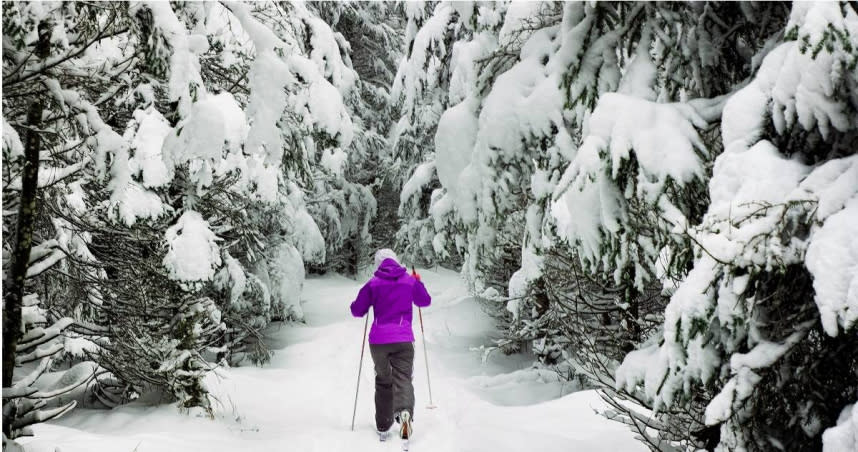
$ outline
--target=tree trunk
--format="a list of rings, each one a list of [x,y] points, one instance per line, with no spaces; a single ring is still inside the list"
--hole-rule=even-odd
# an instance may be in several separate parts
[[[25,160],[22,173],[22,184],[16,236],[10,262],[10,266],[4,282],[4,292],[3,351],[2,387],[11,387],[15,362],[16,345],[21,335],[21,316],[24,287],[31,248],[36,214],[36,196],[38,185],[38,174],[40,139],[39,133],[34,130],[41,119],[43,107],[39,101],[30,106],[27,117],[28,128],[25,135]],[[4,428],[9,424],[4,419]]]
[[[6,277],[3,282],[2,383],[3,388],[11,387],[13,379],[17,344],[21,336],[22,304],[27,271],[32,244],[36,213],[36,199],[38,184],[39,153],[42,141],[37,127],[41,122],[44,107],[40,99],[30,105],[27,115],[27,124],[24,147],[24,163],[22,168],[20,201],[15,238]],[[38,24],[38,39],[33,53],[43,61],[50,55],[51,22],[44,20]],[[11,438],[13,422],[17,416],[15,405],[7,411],[4,405],[3,416],[3,432],[7,438]]]

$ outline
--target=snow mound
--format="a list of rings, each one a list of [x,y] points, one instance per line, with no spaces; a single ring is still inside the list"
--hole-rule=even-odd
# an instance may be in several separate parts
[[[842,411],[837,422],[836,426],[825,430],[822,436],[823,446],[823,452],[848,452],[858,450],[858,403],[846,406]]]
[[[176,224],[166,230],[166,239],[168,250],[163,260],[163,264],[168,271],[171,279],[183,282],[190,282],[210,280],[221,263],[220,251],[216,242],[218,238],[211,230],[207,221],[205,221],[199,213],[189,210],[180,217]]]

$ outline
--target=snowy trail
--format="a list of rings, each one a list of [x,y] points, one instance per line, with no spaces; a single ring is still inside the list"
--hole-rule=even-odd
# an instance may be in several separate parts
[[[51,424],[36,426],[34,440],[25,440],[28,451],[53,451],[56,445],[64,452],[173,451],[399,451],[399,439],[380,444],[376,438],[373,413],[373,371],[368,349],[364,360],[355,432],[350,429],[363,320],[351,318],[347,308],[361,283],[335,275],[307,280],[303,296],[307,325],[275,327],[267,333],[275,354],[271,363],[262,368],[251,366],[224,370],[206,382],[220,401],[214,421],[196,413],[180,414],[173,404],[150,406],[141,401],[109,411],[80,409]],[[423,311],[434,399],[437,409],[429,410],[425,368],[418,322],[415,315],[416,353],[415,364],[415,435],[411,442],[411,451],[451,452],[456,451],[645,451],[626,428],[593,412],[604,406],[596,393],[587,391],[564,395],[570,388],[550,376],[531,369],[523,358],[496,356],[481,365],[479,353],[468,349],[483,344],[493,328],[489,320],[467,296],[465,288],[454,272],[421,270],[434,305]]]

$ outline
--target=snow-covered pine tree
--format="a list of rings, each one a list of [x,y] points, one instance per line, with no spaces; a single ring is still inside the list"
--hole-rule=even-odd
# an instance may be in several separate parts
[[[67,401],[56,407],[45,406],[64,391],[42,391],[34,383],[64,351],[63,335],[73,323],[49,302],[40,308],[38,302],[50,299],[55,291],[49,286],[43,286],[46,276],[64,265],[69,243],[62,234],[56,234],[45,212],[52,201],[52,194],[78,176],[86,165],[92,162],[92,157],[84,158],[74,154],[84,143],[74,137],[74,127],[63,121],[63,113],[57,110],[52,98],[57,94],[58,76],[66,79],[85,78],[85,71],[64,71],[64,63],[80,54],[98,40],[86,33],[70,37],[64,32],[69,25],[82,24],[79,5],[39,4],[20,3],[3,6],[4,49],[3,70],[3,163],[4,240],[3,247],[4,273],[10,274],[7,265],[16,235],[9,233],[19,218],[12,207],[23,202],[29,182],[21,176],[23,164],[18,158],[21,153],[19,134],[25,135],[28,143],[37,143],[35,151],[39,173],[35,186],[37,198],[29,210],[35,217],[35,228],[30,234],[35,246],[28,262],[24,262],[28,280],[20,280],[26,295],[21,325],[7,324],[3,334],[23,328],[21,340],[16,347],[12,342],[4,341],[4,358],[7,351],[14,354],[14,360],[4,366],[4,435],[15,436],[27,432],[27,426],[60,415],[75,405]],[[18,364],[39,360],[39,365],[25,376],[19,375],[11,381],[6,381],[6,371],[12,376]],[[106,40],[118,29],[128,24],[112,20],[98,30]],[[96,91],[103,80],[110,77],[116,67],[104,66],[104,76],[92,85]],[[83,110],[74,122],[84,124],[92,118]],[[4,321],[10,321],[8,299],[4,303]],[[35,107],[39,109],[35,121],[27,114]],[[105,100],[110,99],[112,92],[102,91]],[[4,284],[4,291],[13,289],[10,284]],[[89,22],[91,32],[95,22]]]
[[[688,226],[684,233],[694,242],[693,267],[677,286],[666,309],[662,330],[645,346],[627,356],[617,372],[617,387],[631,391],[641,387],[657,411],[703,403],[702,421],[712,435],[707,443],[720,450],[835,449],[837,437],[847,432],[844,421],[858,396],[858,367],[854,265],[858,254],[847,238],[856,234],[856,147],[858,136],[858,101],[856,97],[858,53],[858,15],[852,5],[845,3],[794,4],[783,34],[770,41],[750,82],[728,98],[721,117],[721,138],[725,152],[716,158],[708,189],[711,202],[699,224]]]
[[[413,56],[402,65],[400,84],[405,88],[404,106],[416,112],[444,112],[417,116],[421,120],[437,126],[433,148],[403,189],[400,213],[406,220],[400,233],[426,255],[445,257],[453,252],[466,256],[465,273],[476,291],[496,300],[493,311],[510,327],[511,334],[522,340],[520,312],[529,312],[533,304],[520,302],[531,282],[538,280],[541,271],[542,223],[551,185],[560,176],[551,172],[568,159],[560,150],[570,142],[562,116],[561,65],[555,63],[550,71],[543,69],[553,51],[558,27],[563,18],[563,6],[555,3],[505,4],[478,5],[469,1],[454,5],[440,4],[415,36]],[[446,88],[446,96],[436,95],[426,86]],[[509,293],[515,300],[507,307],[499,293]],[[545,310],[544,296],[538,307],[540,316]],[[554,144],[557,133],[562,134],[560,146]],[[525,268],[513,277],[526,260]],[[447,24],[448,34],[440,24]]]
[[[317,9],[321,18],[339,35],[339,40],[345,43],[341,48],[344,60],[357,74],[354,88],[345,100],[355,125],[354,139],[346,152],[347,158],[339,172],[321,171],[317,180],[317,197],[321,202],[312,202],[310,209],[325,234],[329,260],[325,267],[355,274],[358,267],[367,263],[376,248],[391,246],[395,231],[395,206],[388,201],[395,193],[389,182],[388,169],[389,156],[387,136],[393,121],[390,103],[390,88],[399,58],[402,52],[402,35],[404,24],[401,4],[350,1],[346,2],[313,2],[310,7]]]
[[[473,27],[468,19],[476,7],[472,2],[414,2],[405,4],[406,20],[404,53],[393,82],[392,99],[399,112],[399,118],[390,135],[389,182],[399,194],[397,211],[402,223],[396,234],[397,247],[405,258],[411,262],[427,265],[443,262],[454,263],[460,260],[460,251],[464,243],[456,238],[457,222],[447,212],[430,215],[429,209],[439,198],[441,185],[435,166],[434,138],[441,113],[450,106],[450,86],[454,48],[457,42],[471,35]],[[446,217],[445,221],[434,218]]]
[[[646,4],[642,10],[596,16],[611,22],[613,17],[627,18],[606,28],[596,43],[621,30],[612,46],[620,57],[615,63],[622,75],[611,91],[592,96],[593,108],[580,123],[581,138],[576,140],[576,153],[553,195],[550,226],[560,239],[549,248],[546,266],[550,305],[547,323],[556,325],[564,332],[563,340],[600,386],[611,388],[614,368],[626,353],[658,331],[667,297],[690,266],[692,240],[683,233],[688,225],[698,223],[709,202],[706,187],[713,159],[723,150],[716,133],[725,94],[741,83],[759,64],[759,55],[769,51],[768,40],[779,33],[788,11],[780,4],[752,4],[702,3],[698,4]],[[615,400],[629,395],[611,394],[615,409],[630,416],[624,419],[647,439],[645,423],[662,433],[651,445],[658,448],[666,438],[698,441],[708,434],[698,417],[703,405],[686,406],[691,412],[677,410],[666,423],[640,418]],[[599,79],[580,73],[580,81]]]
[[[390,126],[389,88],[393,77],[394,64],[401,52],[399,13],[395,5],[379,2],[316,2],[309,4],[336,34],[344,62],[356,75],[354,86],[346,98],[346,105],[354,122],[354,137],[350,146],[339,153],[322,152],[315,157],[315,194],[309,201],[311,212],[319,224],[326,239],[328,260],[322,268],[342,271],[347,274],[356,274],[358,269],[371,255],[375,238],[370,230],[377,221],[373,221],[377,212],[376,198],[384,179],[384,161],[387,145],[386,135]],[[379,236],[389,235],[381,228]]]
[[[507,292],[509,299],[492,290],[484,295],[506,303],[511,315],[507,318],[512,339],[535,340],[544,359],[557,359],[563,346],[587,365],[599,384],[612,386],[613,369],[624,354],[658,330],[670,290],[690,269],[692,239],[683,231],[700,220],[708,205],[706,189],[713,160],[722,151],[717,129],[725,97],[755,71],[782,32],[788,10],[781,4],[700,3],[696,4],[562,4],[532,4],[475,8],[470,20],[483,26],[453,44],[452,63],[437,59],[410,61],[409,72],[426,77],[449,74],[448,109],[439,119],[434,152],[414,173],[403,194],[404,213],[421,210],[412,196],[437,173],[443,189],[423,202],[422,210],[432,221],[410,219],[404,226],[413,240],[430,241],[438,232],[418,233],[428,223],[447,233],[464,231],[458,244],[467,252],[466,272],[476,282]],[[709,434],[699,420],[702,404],[651,426],[668,431],[664,438],[704,441],[689,434],[689,427],[703,435]],[[514,275],[494,266],[499,249],[510,247]],[[437,37],[444,28],[436,23],[417,32]],[[431,18],[443,19],[454,14],[442,4]],[[415,84],[411,93],[424,93],[424,85]],[[474,4],[457,4],[456,15]],[[428,54],[444,55],[448,45]],[[452,212],[453,221],[445,224],[444,214]],[[440,95],[421,104],[430,107]],[[504,229],[510,224],[521,225],[519,230]]]
[[[274,319],[301,319],[300,289],[304,276],[304,262],[324,262],[325,243],[303,200],[312,174],[309,152],[319,142],[347,147],[353,133],[343,98],[348,96],[350,72],[338,57],[342,43],[316,15],[301,4],[244,3],[19,3],[3,7],[4,51],[3,70],[4,212],[14,201],[21,182],[12,144],[26,127],[27,106],[44,103],[44,124],[36,131],[42,140],[39,191],[41,206],[36,221],[35,244],[53,243],[62,262],[33,278],[32,284],[47,310],[76,320],[66,330],[67,360],[92,359],[109,372],[93,389],[93,394],[110,406],[148,389],[160,389],[186,406],[209,406],[203,378],[221,358],[268,357],[258,338],[260,329]],[[40,60],[33,57],[39,23],[51,43]],[[10,230],[13,219],[4,214],[4,232]],[[4,259],[11,245],[4,240]]]
[[[61,403],[57,406],[47,406],[61,396],[90,380],[93,374],[58,389],[42,392],[33,384],[52,364],[54,357],[63,351],[61,332],[74,322],[66,317],[57,319],[49,326],[47,312],[39,307],[39,295],[27,292],[27,279],[36,277],[59,262],[64,256],[53,239],[33,246],[38,205],[39,161],[43,145],[37,131],[43,120],[44,104],[37,102],[26,107],[24,142],[3,118],[4,133],[2,147],[4,179],[14,185],[15,193],[4,197],[3,283],[4,287],[3,308],[3,447],[19,436],[31,435],[30,425],[61,416],[75,406],[75,401]],[[33,55],[43,64],[50,54],[50,22],[43,20],[37,24]],[[14,368],[34,362],[39,363],[25,376],[14,381]]]
[[[562,171],[574,156],[583,121],[601,92],[616,90],[621,71],[615,55],[625,37],[638,32],[642,6],[629,4],[565,4],[545,3],[481,6],[464,2],[451,12],[449,5],[439,5],[432,19],[463,16],[460,27],[471,31],[453,45],[450,67],[413,61],[403,77],[404,85],[418,92],[422,85],[408,82],[408,74],[426,72],[447,74],[451,107],[440,116],[432,159],[417,170],[406,188],[427,183],[433,170],[437,172],[443,189],[432,196],[428,222],[443,232],[415,234],[442,244],[453,241],[467,256],[465,271],[478,293],[490,287],[492,293],[505,292],[511,299],[507,305],[500,296],[497,311],[506,316],[512,336],[524,341],[546,335],[534,321],[542,322],[549,306],[541,280],[545,251],[551,243],[551,231],[546,229],[552,194],[558,184]],[[417,35],[438,33],[439,27],[425,26]],[[403,190],[403,208],[413,190]],[[411,221],[402,228],[421,227],[419,222]]]

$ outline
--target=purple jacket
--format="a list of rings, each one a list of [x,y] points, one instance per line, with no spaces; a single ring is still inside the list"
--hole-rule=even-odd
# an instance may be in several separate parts
[[[412,303],[420,307],[430,306],[431,298],[422,282],[413,277],[393,259],[385,259],[376,271],[373,277],[361,288],[355,301],[350,304],[351,313],[356,317],[361,317],[368,313],[370,306],[373,307],[374,319],[369,335],[369,344],[381,344],[403,342],[414,342],[414,336],[411,325],[413,312]]]

